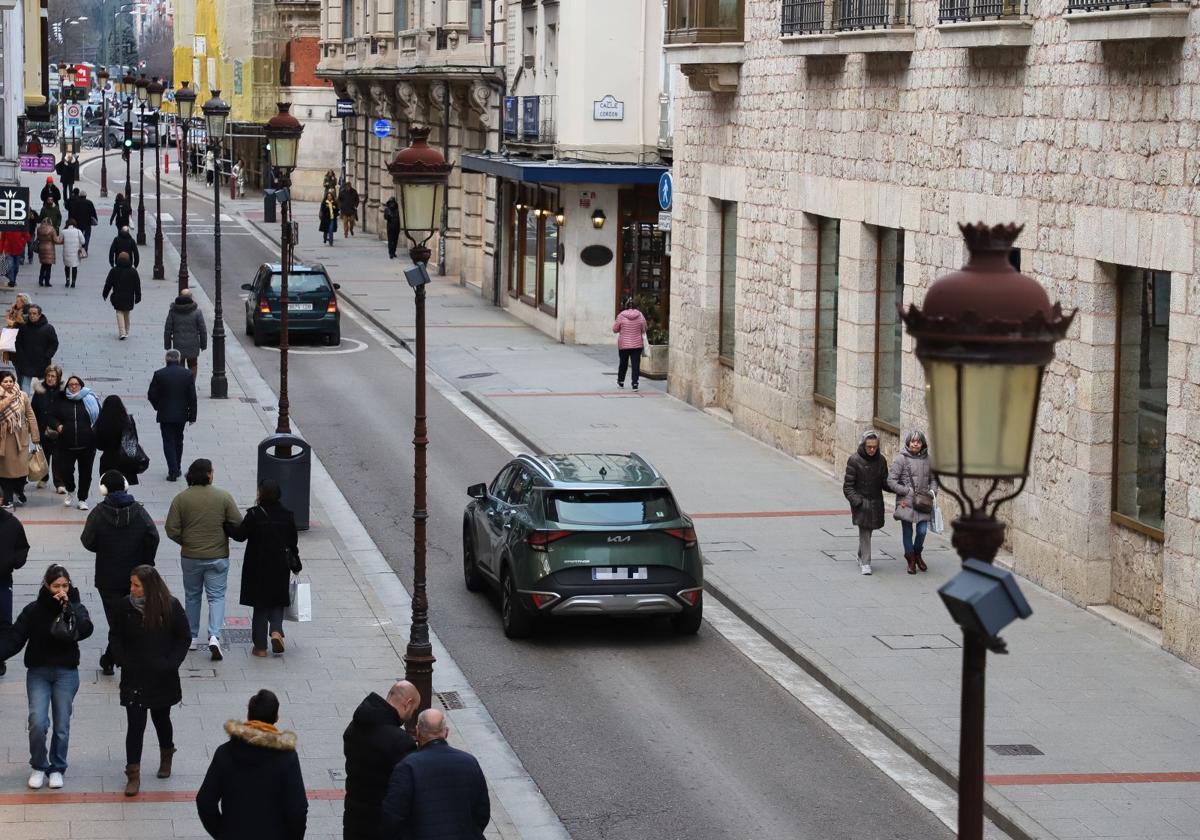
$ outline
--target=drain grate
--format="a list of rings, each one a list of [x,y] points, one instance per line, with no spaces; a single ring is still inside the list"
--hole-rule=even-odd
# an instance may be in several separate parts
[[[465,708],[465,705],[459,693],[455,691],[448,691],[446,692],[436,692],[436,696],[445,709],[450,710]]]
[[[960,648],[959,643],[941,634],[907,634],[903,635],[879,635],[873,636],[891,650],[922,650]]]
[[[479,372],[462,375],[457,378],[461,379],[477,379],[489,377],[495,375],[495,371],[491,372]]]
[[[1045,754],[1035,746],[1030,744],[999,744],[997,745],[988,745],[989,749],[1001,755],[1008,756],[1040,756]]]
[[[180,676],[184,678],[215,678],[216,674],[215,669],[209,668],[187,668],[179,670]]]
[[[244,396],[239,398],[241,402],[249,404],[257,404],[258,402],[257,398]]]

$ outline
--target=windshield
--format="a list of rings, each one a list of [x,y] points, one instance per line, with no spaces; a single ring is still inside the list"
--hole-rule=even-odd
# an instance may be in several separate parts
[[[633,490],[605,490],[555,491],[547,495],[546,517],[550,520],[565,524],[596,525],[619,525],[650,524],[678,519],[679,514],[670,492],[662,488]]]
[[[288,283],[288,295],[329,290],[329,285],[324,275],[315,273],[300,273],[298,274],[289,274]],[[280,288],[281,276],[277,274],[272,274],[270,280],[270,291],[275,294],[279,294]]]

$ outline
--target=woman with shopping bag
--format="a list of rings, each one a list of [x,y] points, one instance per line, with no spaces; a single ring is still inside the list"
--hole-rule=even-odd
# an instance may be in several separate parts
[[[24,489],[29,474],[31,449],[40,442],[37,421],[28,396],[18,388],[15,373],[6,370],[0,373],[0,492],[2,496],[4,509],[13,512],[16,504],[25,502]]]
[[[226,534],[234,540],[247,542],[243,563],[240,603],[252,608],[251,627],[254,657],[266,657],[269,630],[271,648],[275,654],[282,654],[285,648],[282,624],[285,610],[291,603],[289,583],[290,575],[299,573],[302,568],[298,553],[298,536],[293,513],[281,504],[281,492],[278,483],[269,478],[259,484],[256,505],[248,509],[239,525],[224,524]]]

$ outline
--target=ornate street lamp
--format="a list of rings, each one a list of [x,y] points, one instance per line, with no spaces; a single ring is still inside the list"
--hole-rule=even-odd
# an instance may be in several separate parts
[[[276,434],[291,434],[288,393],[288,368],[289,326],[288,279],[293,252],[291,224],[289,219],[291,174],[297,164],[298,146],[304,127],[290,112],[291,103],[278,103],[278,113],[268,121],[265,130],[270,150],[270,160],[279,190],[275,195],[281,204],[281,269],[280,292],[280,390]],[[289,446],[283,455],[290,455]]]
[[[957,500],[963,514],[953,522],[953,544],[963,559],[964,569],[938,592],[964,633],[960,749],[958,835],[961,840],[981,840],[983,833],[985,667],[987,650],[1008,652],[997,632],[1016,618],[1026,618],[1032,613],[1011,574],[991,565],[1004,539],[1004,524],[995,518],[999,505],[1018,496],[1027,480],[1044,370],[1053,359],[1055,344],[1064,337],[1076,313],[1064,315],[1060,303],[1052,304],[1042,285],[1013,269],[1008,257],[1021,227],[1014,224],[990,226],[982,223],[960,226],[970,254],[966,266],[935,281],[920,306],[900,313],[915,342],[915,354],[924,367],[931,448],[931,467],[940,487]],[[1000,483],[1017,481],[1016,489],[1006,493]],[[972,495],[967,482],[987,488]]]
[[[180,251],[180,263],[178,279],[178,287],[180,291],[188,288],[187,243],[187,165],[180,160],[180,168],[182,175],[182,197]],[[196,93],[189,87],[187,81],[183,81],[175,94],[178,116],[183,134],[182,152],[186,157],[188,150],[188,128],[193,115],[196,97]]]
[[[437,149],[428,145],[429,127],[415,126],[410,131],[410,145],[397,153],[387,168],[393,180],[401,216],[401,226],[411,245],[409,253],[415,266],[404,273],[415,293],[416,355],[416,377],[414,447],[414,567],[411,629],[405,656],[405,676],[420,692],[419,711],[431,707],[433,658],[429,634],[426,577],[426,526],[428,517],[426,495],[426,453],[428,442],[426,415],[425,287],[429,280],[426,266],[432,254],[426,243],[440,227],[451,165]]]
[[[109,128],[107,114],[107,89],[110,76],[106,68],[101,68],[98,72],[97,77],[100,83],[102,98],[102,162],[100,188],[100,198],[108,197],[106,153],[109,142]]]
[[[147,138],[146,133],[146,107],[149,81],[143,73],[136,83],[136,93],[139,104],[139,198],[137,209],[137,224],[136,241],[139,246],[146,245],[145,226],[144,197],[144,150]]]
[[[161,212],[161,157],[159,132],[161,124],[161,109],[164,87],[158,80],[152,80],[147,86],[147,97],[149,106],[152,112],[154,129],[155,193],[156,204],[155,211],[154,257],[152,278],[156,280],[165,280],[165,270],[163,262],[163,242]]]
[[[132,195],[130,167],[132,154],[132,116],[134,93],[136,89],[136,78],[128,71],[122,78],[122,92],[126,97],[126,116],[124,125],[123,155],[126,165],[125,199],[130,210],[132,213]]]
[[[228,386],[225,365],[225,332],[223,320],[221,258],[220,189],[219,178],[214,178],[214,267],[215,301],[213,329],[213,369],[209,394],[215,399],[227,398]],[[230,111],[230,105],[219,97],[219,89],[212,89],[210,98],[202,107],[206,122],[209,141],[213,144],[216,157],[219,162],[221,145]]]

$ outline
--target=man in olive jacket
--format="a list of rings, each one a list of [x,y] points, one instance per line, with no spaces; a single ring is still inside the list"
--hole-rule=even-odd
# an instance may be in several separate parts
[[[888,474],[888,463],[881,453],[879,435],[875,430],[869,430],[862,436],[858,449],[847,461],[843,488],[844,494],[851,506],[853,524],[859,528],[859,558],[861,575],[871,575],[871,539],[873,531],[884,527],[884,505],[882,491],[886,486]]]

